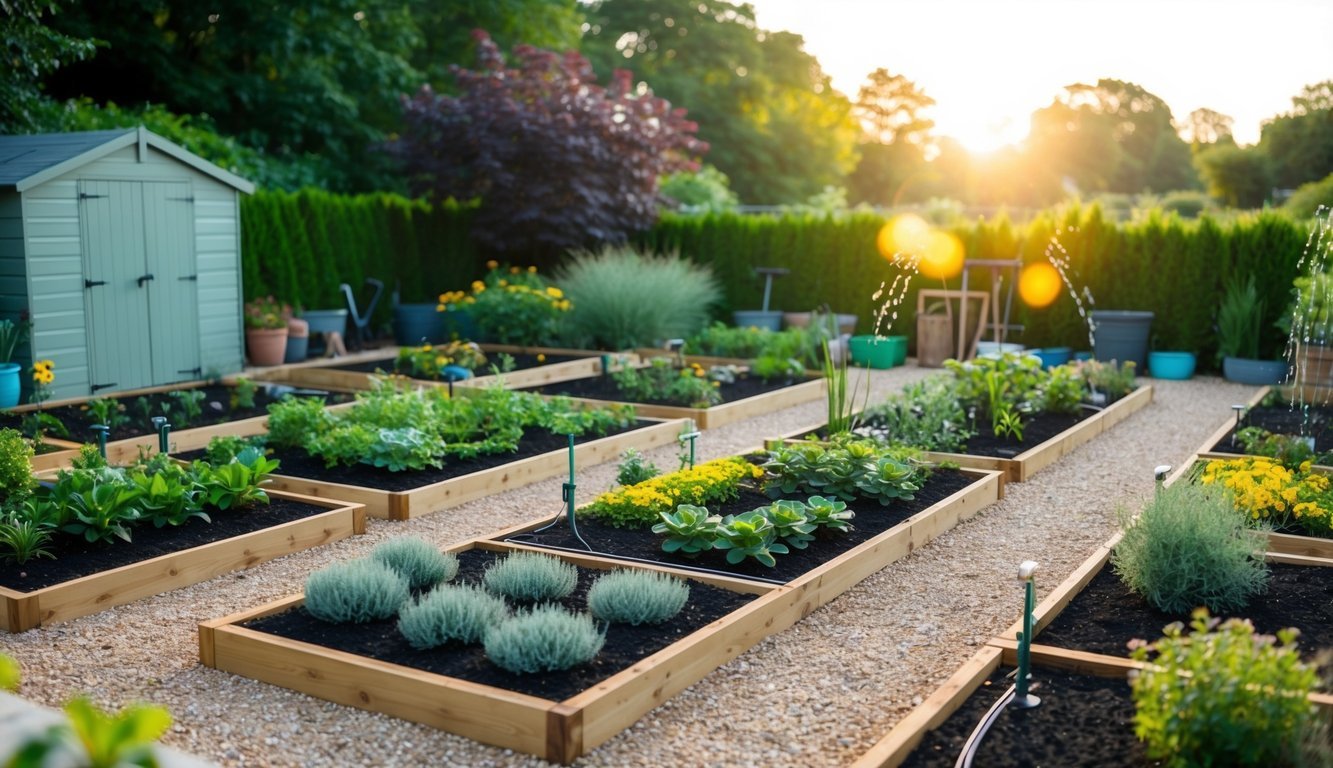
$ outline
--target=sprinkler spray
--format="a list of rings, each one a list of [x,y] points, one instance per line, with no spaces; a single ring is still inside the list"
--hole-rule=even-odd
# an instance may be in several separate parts
[[[1013,708],[1028,709],[1038,706],[1041,702],[1040,698],[1030,693],[1029,689],[1030,665],[1030,648],[1033,631],[1033,614],[1035,610],[1035,587],[1034,576],[1039,564],[1028,559],[1020,564],[1018,572],[1018,579],[1024,583],[1025,595],[1022,632],[1018,635],[1018,667],[1014,698],[1008,705]]]

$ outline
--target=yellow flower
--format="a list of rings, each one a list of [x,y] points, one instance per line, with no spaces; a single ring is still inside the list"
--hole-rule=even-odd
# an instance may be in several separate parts
[[[515,266],[511,266],[509,270],[510,274],[519,274],[520,270],[519,267]]]
[[[508,286],[508,281],[503,279],[502,279],[498,281],[499,286],[503,287]]]
[[[529,266],[527,269],[528,273],[532,274],[537,272],[537,267],[535,266]]]
[[[485,290],[485,283],[479,280],[477,280],[472,282],[471,287],[473,291],[477,292],[481,292]]]
[[[498,262],[495,260],[488,260],[486,263],[486,267],[489,269],[494,269],[498,267]]]
[[[443,312],[447,309],[446,308],[445,304],[441,303],[442,304],[437,304],[436,311],[439,312]]]
[[[557,299],[563,298],[563,292],[558,288],[554,286],[550,286],[546,288],[546,293],[550,296]]]
[[[421,351],[424,352],[430,352],[432,349],[432,345],[428,344],[426,344],[421,347]]]
[[[536,358],[538,362],[545,362],[546,358],[545,354],[540,353],[538,354],[537,354]]]

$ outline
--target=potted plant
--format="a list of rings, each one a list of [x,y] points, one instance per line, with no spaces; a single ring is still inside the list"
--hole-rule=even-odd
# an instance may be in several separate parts
[[[737,327],[753,327],[775,331],[781,330],[783,312],[769,309],[773,279],[789,274],[790,270],[784,268],[764,267],[754,268],[754,274],[764,277],[764,288],[762,310],[737,310],[733,312],[733,320]]]
[[[1217,323],[1219,343],[1218,357],[1222,360],[1224,377],[1230,381],[1255,385],[1278,384],[1286,377],[1288,367],[1285,361],[1262,360],[1257,358],[1265,303],[1260,299],[1253,275],[1242,282],[1238,277],[1229,280],[1219,309]]]
[[[20,365],[12,361],[15,350],[20,342],[30,331],[31,323],[25,319],[16,323],[9,319],[0,320],[0,408],[12,408],[18,404],[21,392]]]
[[[1296,278],[1293,282],[1293,297],[1284,316],[1277,323],[1278,328],[1289,333],[1293,343],[1288,346],[1292,366],[1293,384],[1324,387],[1333,386],[1333,317],[1333,275],[1319,272]]]
[[[286,305],[279,302],[271,296],[254,299],[245,305],[245,316],[247,351],[251,364],[258,366],[269,366],[281,364],[285,358],[288,336],[288,326],[287,322],[291,309]]]

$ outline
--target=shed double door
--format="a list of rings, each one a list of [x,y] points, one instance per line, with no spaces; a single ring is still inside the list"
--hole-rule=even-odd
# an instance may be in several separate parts
[[[193,229],[193,201],[190,182],[86,181],[79,182],[84,262],[84,286],[90,373],[93,395],[102,390],[122,390],[196,379],[201,377],[197,301],[197,266]]]

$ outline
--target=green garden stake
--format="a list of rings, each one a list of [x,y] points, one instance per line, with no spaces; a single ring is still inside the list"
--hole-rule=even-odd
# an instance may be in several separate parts
[[[1234,404],[1231,407],[1235,413],[1235,424],[1232,431],[1230,444],[1233,448],[1236,444],[1237,437],[1236,433],[1241,429],[1241,421],[1246,409],[1246,405]]]
[[[104,461],[107,459],[107,445],[109,430],[109,426],[102,424],[92,425],[91,428],[96,434],[99,451]]]
[[[165,417],[161,416],[157,416],[150,419],[159,436],[159,452],[163,454],[169,453],[169,440],[168,436],[171,425]]]
[[[559,525],[561,516],[566,516],[568,520],[570,529],[574,536],[587,552],[595,551],[581,535],[578,531],[575,510],[575,434],[568,434],[569,479],[562,487],[562,507],[553,520],[548,524],[525,533],[520,533],[505,539],[506,542],[530,543],[537,540],[536,536]]]
[[[701,432],[697,428],[693,419],[689,419],[687,424],[686,431],[682,433],[678,436],[678,441],[683,443],[688,441],[689,445],[689,468],[693,470],[695,463],[695,447],[697,438],[701,436]]]
[[[609,376],[610,372],[610,363],[611,359],[610,355],[604,354],[600,356],[601,374],[603,378]]]
[[[1165,481],[1170,474],[1173,468],[1171,465],[1159,465],[1154,469],[1155,487],[1156,492],[1160,493],[1163,487]]]
[[[1029,692],[1030,662],[1030,648],[1033,629],[1033,616],[1035,609],[1035,588],[1034,575],[1038,565],[1034,560],[1020,563],[1018,576],[1021,581],[1025,582],[1025,601],[1023,617],[1023,628],[1018,637],[1018,667],[1014,698],[1009,706],[1021,709],[1034,708],[1040,704],[1040,698]]]

